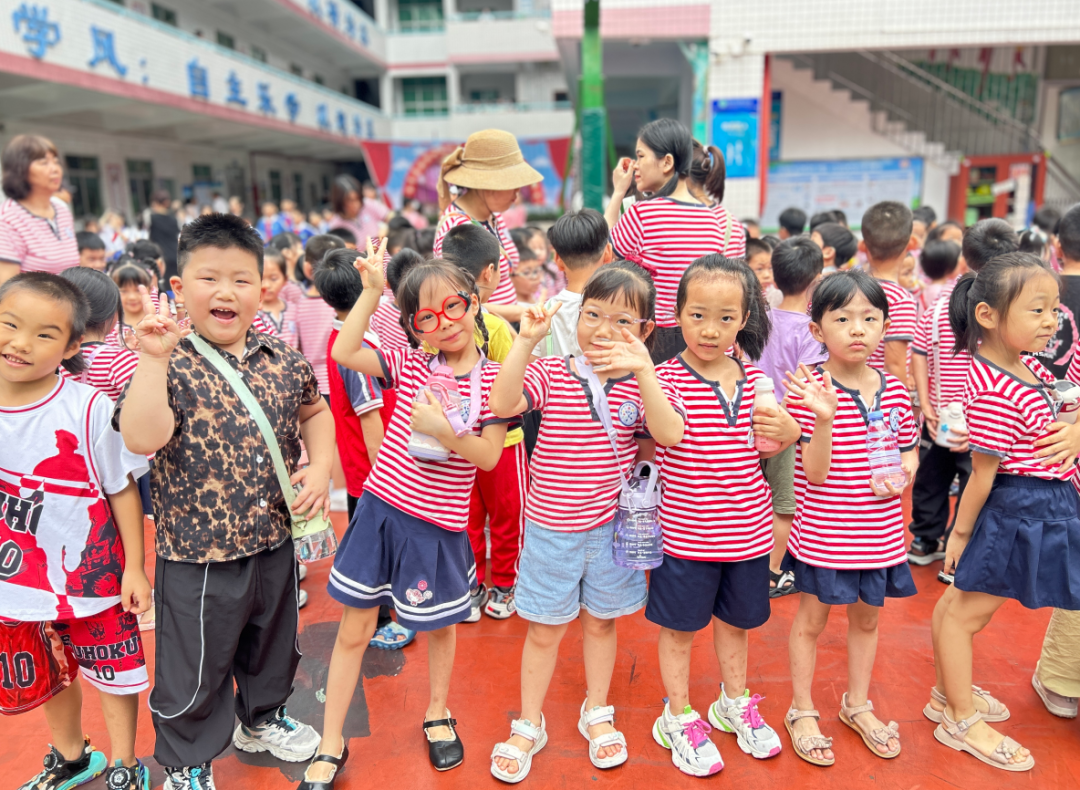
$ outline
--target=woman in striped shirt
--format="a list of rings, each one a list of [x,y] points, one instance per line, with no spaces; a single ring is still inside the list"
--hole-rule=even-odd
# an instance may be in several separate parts
[[[1003,720],[1009,713],[1000,703],[987,713],[977,710],[974,697],[982,694],[972,687],[973,638],[1010,597],[1029,609],[1048,607],[1080,611],[1080,520],[1077,513],[1077,453],[1080,449],[1079,427],[1057,419],[1060,403],[1052,386],[1054,378],[1033,356],[1052,339],[1058,328],[1059,278],[1040,257],[1027,253],[1008,253],[992,259],[976,274],[960,279],[950,300],[950,317],[957,346],[973,356],[964,396],[973,468],[947,545],[944,572],[954,574],[954,583],[936,604],[933,621],[937,690],[945,699],[934,738],[953,749],[966,752],[994,767],[1010,771],[1029,771],[1035,764],[1030,752],[1011,738],[998,733],[986,722]]]
[[[653,362],[658,364],[672,358],[685,347],[674,313],[676,292],[683,273],[694,260],[709,254],[725,254],[725,234],[717,215],[710,206],[694,195],[690,187],[690,173],[693,162],[693,140],[685,126],[671,119],[659,119],[644,126],[637,137],[635,160],[623,159],[613,172],[613,195],[605,213],[615,251],[621,257],[638,263],[650,271],[656,284],[656,341],[652,351]],[[632,204],[620,219],[619,210],[624,198],[633,187],[649,197]]]

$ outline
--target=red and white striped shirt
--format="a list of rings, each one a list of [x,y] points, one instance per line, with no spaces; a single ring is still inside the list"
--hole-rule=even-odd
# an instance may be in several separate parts
[[[730,400],[718,382],[706,380],[684,362],[681,355],[657,367],[657,376],[678,392],[686,412],[684,439],[672,448],[657,447],[656,455],[664,485],[660,513],[666,554],[684,559],[711,561],[740,561],[767,555],[773,547],[771,495],[760,466],[760,453],[755,449],[752,421],[755,382],[765,374],[757,368],[735,360],[745,373]]]
[[[252,326],[258,331],[278,337],[289,346],[297,348],[298,344],[297,310],[296,303],[292,303],[282,300],[284,306],[279,319],[275,320],[273,316],[269,311],[263,310],[258,311]]]
[[[971,363],[971,356],[965,349],[954,355],[952,350],[956,339],[949,321],[949,302],[956,283],[952,282],[944,287],[937,301],[924,312],[918,323],[911,348],[912,352],[926,357],[929,374],[929,402],[935,413],[943,406],[956,402],[963,402],[967,378]],[[938,313],[938,330],[937,353],[940,363],[940,372],[934,360],[934,316]],[[936,377],[940,377],[940,405],[937,396]]]
[[[724,234],[716,213],[708,206],[677,201],[667,197],[659,197],[633,203],[611,231],[612,244],[621,257],[640,264],[652,272],[657,292],[655,321],[661,327],[676,327],[674,312],[678,285],[684,272],[694,260],[706,255],[724,252],[723,238]]]
[[[501,247],[499,267],[500,281],[487,303],[499,305],[512,305],[517,303],[517,298],[511,277],[511,271],[519,264],[519,255],[510,235],[508,227],[500,214],[493,213],[490,220],[485,223],[474,221],[455,204],[451,204],[440,218],[434,241],[433,252],[436,257],[441,257],[443,240],[447,232],[453,227],[474,222],[495,235]]]
[[[841,570],[884,568],[906,562],[906,551],[901,496],[877,497],[870,488],[871,472],[866,441],[869,411],[880,410],[896,435],[901,452],[913,449],[918,441],[918,431],[906,386],[890,374],[882,373],[882,385],[871,404],[865,404],[858,390],[849,390],[834,380],[838,398],[838,408],[833,422],[831,463],[825,482],[820,485],[809,483],[803,465],[803,452],[813,433],[816,418],[808,408],[796,403],[788,404],[788,410],[801,427],[803,434],[796,453],[794,480],[797,509],[787,547],[794,557],[810,565]],[[819,367],[812,374],[820,381],[822,377]]]
[[[644,407],[636,378],[632,375],[617,379],[608,379],[604,385],[619,450],[617,459],[605,429],[593,407],[588,381],[572,370],[570,357],[545,357],[530,361],[525,373],[524,392],[529,408],[543,413],[538,439],[530,461],[530,485],[525,508],[526,518],[547,529],[563,532],[586,531],[605,524],[613,518],[621,485],[639,449],[635,437],[648,437],[644,422]],[[672,402],[678,404],[678,393],[661,381]]]
[[[435,356],[418,349],[399,349],[378,352],[383,368],[384,388],[396,388],[397,400],[373,469],[364,484],[364,488],[398,509],[450,531],[459,532],[466,529],[477,467],[454,452],[446,462],[430,462],[409,455],[407,449],[411,433],[410,422],[412,403],[431,375]],[[484,427],[512,421],[492,415],[488,405],[490,390],[499,369],[499,364],[485,359],[481,372],[481,403],[464,405],[463,410],[480,409],[479,417],[471,431],[478,436]],[[459,386],[468,392],[469,376],[458,377]]]
[[[1048,479],[1074,480],[1078,472],[1076,465],[1045,467],[1034,455],[1034,441],[1044,436],[1048,426],[1056,420],[1057,406],[1047,386],[1055,381],[1054,376],[1034,357],[1022,356],[1021,361],[1042,384],[1029,383],[1003,370],[977,353],[971,364],[965,392],[965,412],[971,450],[1000,457],[999,473]]]
[[[15,200],[8,197],[0,206],[0,261],[19,264],[22,272],[38,271],[58,274],[64,270],[79,265],[79,255],[72,214],[66,203],[55,197],[50,201],[56,213],[53,222],[33,214]]]
[[[320,393],[328,395],[330,391],[329,379],[327,367],[327,347],[336,313],[320,296],[305,294],[303,299],[296,306],[297,347],[305,356],[312,366],[319,384]]]
[[[138,356],[125,347],[99,342],[83,343],[81,353],[89,366],[80,374],[72,374],[64,368],[59,369],[62,375],[93,387],[106,395],[115,402],[133,375],[138,363]]]
[[[866,364],[879,370],[885,371],[885,342],[890,341],[904,341],[909,342],[914,339],[917,323],[917,303],[912,294],[895,282],[879,279],[878,282],[885,291],[889,308],[888,319],[890,323],[889,327],[875,351],[868,359]]]
[[[370,320],[370,327],[378,337],[381,349],[386,350],[409,347],[409,340],[400,322],[400,311],[395,303],[388,301],[383,301],[377,308]]]
[[[724,256],[728,258],[746,258],[746,236],[745,229],[741,222],[734,218],[726,208],[719,203],[711,207],[712,212],[716,215],[720,224],[722,241],[729,222],[731,227],[727,243],[723,250]]]

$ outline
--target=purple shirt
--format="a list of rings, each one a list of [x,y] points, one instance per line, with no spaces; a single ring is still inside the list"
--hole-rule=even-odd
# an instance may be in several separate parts
[[[769,313],[772,326],[768,342],[760,358],[755,363],[774,383],[778,400],[787,393],[783,384],[786,380],[786,371],[797,372],[800,362],[810,367],[828,359],[828,353],[822,350],[822,345],[813,339],[808,328],[810,317],[804,314],[773,308]]]

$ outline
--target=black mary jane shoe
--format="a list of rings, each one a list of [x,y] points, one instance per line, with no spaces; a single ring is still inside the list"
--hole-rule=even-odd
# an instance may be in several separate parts
[[[427,721],[423,723],[425,734],[428,738],[429,759],[433,767],[439,771],[448,771],[460,765],[464,758],[464,750],[463,745],[455,730],[456,719],[450,717],[448,710],[446,719]],[[432,740],[427,732],[428,728],[443,726],[449,727],[454,736],[452,740]]]
[[[305,770],[305,776],[298,786],[296,790],[333,790],[335,781],[343,770],[349,755],[347,744],[343,744],[342,754],[338,757],[327,754],[316,754],[311,761],[310,765],[320,762],[332,763],[335,769],[330,779],[325,781],[312,781],[307,779]]]

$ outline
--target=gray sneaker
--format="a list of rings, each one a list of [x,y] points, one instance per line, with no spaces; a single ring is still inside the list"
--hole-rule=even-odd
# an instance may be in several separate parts
[[[311,726],[303,724],[287,715],[286,709],[284,705],[275,712],[274,716],[260,725],[249,728],[240,723],[234,732],[233,743],[237,749],[252,753],[266,751],[278,759],[289,762],[301,762],[310,759],[316,752],[321,740],[320,736]]]
[[[198,766],[178,768],[166,768],[166,775],[162,790],[217,790],[213,779],[211,763],[207,762]]]
[[[471,596],[469,616],[463,621],[467,623],[477,623],[481,618],[483,609],[489,598],[489,593],[488,589],[484,584],[480,584],[477,590],[473,592]]]
[[[510,618],[516,612],[515,595],[515,590],[513,586],[505,588],[493,586],[490,592],[490,597],[483,611],[490,617],[500,620]]]

